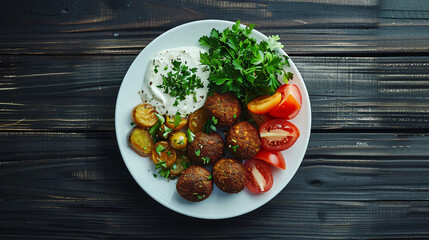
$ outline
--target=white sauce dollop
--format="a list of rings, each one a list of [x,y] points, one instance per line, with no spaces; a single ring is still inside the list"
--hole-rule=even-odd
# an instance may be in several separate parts
[[[204,71],[205,67],[200,64],[200,52],[205,52],[204,49],[197,47],[182,47],[180,48],[174,48],[161,51],[148,65],[144,79],[142,89],[140,93],[142,101],[153,105],[156,109],[158,113],[168,115],[175,115],[177,111],[183,116],[187,115],[197,110],[203,106],[206,100],[208,91],[208,82],[209,71]],[[167,73],[171,71],[173,66],[171,61],[175,59],[190,68],[197,68],[196,75],[201,78],[204,88],[195,88],[197,102],[195,102],[193,94],[188,95],[185,100],[181,100],[177,106],[172,106],[176,100],[176,98],[164,93],[164,88],[156,87],[163,84],[163,76],[167,76]],[[158,72],[155,72],[155,66],[156,68]]]

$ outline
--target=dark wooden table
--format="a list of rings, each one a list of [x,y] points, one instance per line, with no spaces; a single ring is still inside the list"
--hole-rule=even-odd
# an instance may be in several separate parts
[[[156,1],[108,0],[86,1],[10,1],[1,1],[0,15],[0,239],[135,239],[139,238],[228,239],[250,238],[255,239],[277,238],[304,239],[429,239],[429,2],[424,0],[376,0],[216,1],[212,0]],[[128,67],[140,51],[152,40],[167,30],[184,23],[201,19],[241,20],[245,24],[254,23],[259,31],[267,35],[280,35],[285,48],[301,71],[311,98],[313,121],[312,135],[304,161],[290,184],[274,199],[259,209],[237,218],[213,221],[190,218],[167,209],[148,196],[136,183],[127,170],[117,147],[114,130],[114,111],[117,92]]]

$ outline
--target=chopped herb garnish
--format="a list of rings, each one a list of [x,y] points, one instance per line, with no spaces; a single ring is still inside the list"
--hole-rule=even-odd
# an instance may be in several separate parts
[[[181,139],[176,143],[179,145],[183,144],[184,143],[183,139]]]
[[[284,55],[279,55],[276,51],[284,47],[279,41],[281,39],[277,36],[271,36],[266,40],[258,43],[255,38],[249,37],[254,27],[252,24],[244,28],[240,27],[240,20],[231,28],[227,28],[222,31],[213,28],[208,36],[203,36],[199,39],[200,45],[209,47],[209,51],[200,53],[200,62],[204,65],[210,67],[209,82],[209,92],[234,92],[236,96],[246,104],[257,97],[264,95],[272,95],[280,85],[278,78],[282,73],[285,79],[292,77],[290,73],[284,71],[283,66],[289,66],[288,57]]]
[[[167,151],[167,155],[170,156],[171,156],[171,151]]]
[[[134,122],[131,122],[130,125],[134,127],[136,126]]]
[[[189,127],[187,130],[187,137],[189,142],[193,142],[195,135],[192,131],[190,131]]]
[[[208,180],[212,179],[212,176],[211,173],[207,179]]]
[[[145,150],[149,147],[146,146],[144,146],[143,149]]]
[[[205,196],[206,195],[199,196],[201,195],[197,195],[197,198],[200,199],[204,198]]]
[[[160,66],[159,65],[155,65],[154,70],[155,73],[158,73],[158,69],[156,69]]]
[[[167,178],[170,176],[170,170],[167,166],[166,162],[165,161],[161,161],[157,163],[156,162],[155,169],[159,170],[158,171],[158,172],[162,177]]]
[[[199,149],[195,151],[195,155],[197,156],[200,156],[201,150]]]
[[[179,112],[177,112],[174,118],[174,127],[180,126],[179,125],[181,121],[181,116]]]
[[[191,164],[189,162],[183,161],[182,164],[185,169],[187,169]]]
[[[213,116],[213,117],[208,119],[207,121],[203,126],[203,131],[208,134],[211,132],[215,132],[217,130],[215,124],[217,124],[218,120]]]
[[[203,164],[208,164],[210,160],[210,157],[202,157],[201,159],[203,160]]]
[[[177,168],[177,165],[175,164],[173,164],[172,168],[173,170]]]
[[[216,116],[212,116],[212,122],[215,124],[219,123],[218,122],[218,120],[214,117]]]
[[[157,113],[154,114],[157,116],[158,120],[156,124],[149,129],[149,132],[154,140],[156,139],[156,135],[158,132],[161,125],[164,124],[165,120],[165,118],[161,115],[160,115]]]
[[[169,133],[173,132],[173,130],[165,125],[164,126],[164,130],[163,137],[166,138],[167,137]]]
[[[165,65],[164,70],[168,70],[168,66],[166,66]]]
[[[159,156],[161,156],[161,152],[165,150],[167,148],[162,145],[160,143],[155,149],[155,150]]]
[[[239,146],[240,145],[235,145],[233,146],[232,147],[233,151],[236,152],[236,151]]]
[[[156,178],[159,176],[157,174],[153,174],[153,177]]]
[[[235,114],[234,113],[233,118],[237,118],[237,115]]]
[[[188,95],[196,95],[196,89],[203,88],[204,86],[202,81],[200,77],[196,73],[198,68],[190,68],[185,64],[181,64],[183,63],[174,59],[171,62],[173,66],[166,76],[162,75],[163,80],[163,84],[156,86],[159,88],[163,88],[165,93],[171,96],[177,98],[173,105],[174,106],[178,106],[179,102],[185,100]]]

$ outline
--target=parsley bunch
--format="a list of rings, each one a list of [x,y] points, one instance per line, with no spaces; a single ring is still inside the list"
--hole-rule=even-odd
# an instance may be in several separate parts
[[[162,75],[163,80],[163,84],[156,86],[159,88],[163,88],[165,93],[171,96],[177,98],[172,106],[178,106],[179,102],[185,100],[187,96],[193,94],[193,98],[196,103],[197,101],[195,89],[203,88],[204,86],[200,77],[196,75],[197,68],[190,68],[186,65],[181,62],[176,60],[172,60],[172,70],[167,73],[167,76]],[[155,66],[154,72],[157,73],[157,66]]]
[[[240,28],[240,20],[230,28],[226,28],[221,32],[213,28],[209,36],[202,36],[199,40],[200,44],[209,47],[209,51],[200,54],[200,62],[210,68],[209,80],[210,80],[209,88],[211,92],[226,92],[230,91],[234,92],[237,97],[246,103],[261,95],[273,95],[280,84],[276,78],[283,73],[283,78],[286,83],[289,79],[293,77],[292,73],[283,71],[283,65],[289,65],[287,56],[277,54],[275,50],[285,47],[277,40],[281,39],[277,36],[271,36],[268,40],[257,43],[256,39],[249,37],[254,27],[252,24],[244,28]]]

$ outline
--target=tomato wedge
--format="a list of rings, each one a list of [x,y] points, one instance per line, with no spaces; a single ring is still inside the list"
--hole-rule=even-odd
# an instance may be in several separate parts
[[[284,170],[286,169],[286,165],[285,160],[281,152],[270,152],[263,149],[261,149],[253,158],[265,161],[271,165]]]
[[[255,159],[249,159],[244,163],[245,175],[246,179],[245,184],[248,189],[254,193],[260,193],[265,192],[271,189],[273,184],[273,178],[270,167],[268,164],[263,161]]]
[[[259,129],[259,132],[261,139],[262,148],[268,151],[275,152],[285,150],[291,147],[296,141],[300,135],[299,129],[292,123],[284,119],[273,119],[261,125]]]
[[[282,97],[281,93],[277,92],[271,96],[265,95],[257,98],[247,104],[248,109],[252,112],[258,114],[262,114],[267,113],[276,108],[282,99]]]
[[[301,93],[298,87],[294,84],[286,84],[279,87],[276,91],[277,93],[281,93],[282,99],[278,106],[268,113],[272,116],[277,118],[290,119],[294,118],[299,112],[301,108],[302,104],[302,98]]]

